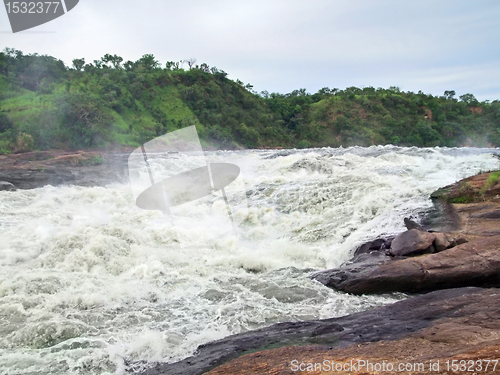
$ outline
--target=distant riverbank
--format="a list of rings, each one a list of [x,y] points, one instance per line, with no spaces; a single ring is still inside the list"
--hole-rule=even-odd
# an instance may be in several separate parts
[[[112,151],[89,150],[71,151],[60,150],[40,151],[4,155],[0,155],[0,181],[6,181],[12,183],[16,188],[29,189],[51,185],[56,186],[60,185],[93,186],[103,186],[112,182],[124,182],[128,180],[127,159],[132,149],[126,148],[120,148]]]

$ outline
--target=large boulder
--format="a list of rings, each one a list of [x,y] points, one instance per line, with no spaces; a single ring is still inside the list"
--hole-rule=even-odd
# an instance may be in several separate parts
[[[434,234],[418,229],[411,229],[397,235],[392,242],[391,247],[389,253],[394,256],[404,256],[415,253],[419,253],[423,252],[431,247],[436,237]]]
[[[403,259],[384,260],[374,265],[372,261],[353,267],[343,267],[336,269],[322,271],[312,275],[312,277],[327,286],[345,292],[357,294],[368,294],[394,292],[408,292],[412,293],[464,286],[500,286],[500,235],[496,235],[461,244],[455,247],[437,253]]]

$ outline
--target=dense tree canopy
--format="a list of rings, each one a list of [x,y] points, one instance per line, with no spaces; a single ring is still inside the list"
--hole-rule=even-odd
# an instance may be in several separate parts
[[[196,125],[204,146],[229,148],[250,147],[295,147],[340,146],[386,144],[424,146],[500,146],[500,101],[479,102],[471,92],[458,96],[454,90],[446,90],[442,96],[402,91],[398,88],[349,87],[343,90],[325,87],[313,95],[300,88],[287,94],[263,92],[259,94],[253,91],[253,85],[228,79],[226,72],[205,63],[198,65],[193,58],[177,62],[170,61],[163,65],[151,54],[146,54],[133,63],[113,54],[106,54],[100,59],[87,64],[84,58],[73,59],[71,69],[54,57],[35,54],[26,55],[18,50],[7,48],[0,55],[0,152],[15,152],[19,137],[34,139],[31,147],[39,149],[59,147],[66,148],[99,147],[114,144],[136,146],[159,135],[187,126]]]

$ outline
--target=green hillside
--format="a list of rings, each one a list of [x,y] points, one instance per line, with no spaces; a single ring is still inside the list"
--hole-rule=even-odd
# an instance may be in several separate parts
[[[161,134],[195,124],[204,146],[212,148],[305,147],[385,144],[427,146],[500,146],[500,102],[478,102],[472,94],[462,95],[457,99],[451,90],[438,97],[422,93],[402,92],[397,88],[382,89],[350,87],[344,90],[324,88],[311,95],[303,89],[287,94],[254,92],[251,85],[229,79],[224,71],[204,64],[196,65],[195,61],[171,62],[161,65],[153,55],[145,55],[137,61],[124,62],[121,57],[109,54],[88,64],[82,59],[75,59],[71,68],[66,67],[63,62],[53,57],[34,54],[26,55],[14,49],[6,49],[0,55],[0,153],[59,148],[66,149],[106,147],[112,145],[137,146]]]

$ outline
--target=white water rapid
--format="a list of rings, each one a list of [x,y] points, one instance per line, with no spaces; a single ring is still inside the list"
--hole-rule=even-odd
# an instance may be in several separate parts
[[[155,361],[175,361],[192,354],[198,345],[232,334],[280,322],[335,317],[394,302],[405,295],[353,296],[331,290],[309,279],[310,271],[340,266],[363,241],[403,230],[403,216],[418,218],[433,206],[428,195],[438,188],[479,172],[499,168],[494,149],[423,149],[373,146],[368,148],[218,152],[207,155],[212,161],[239,160],[247,192],[248,215],[236,230],[224,236],[191,247],[179,248],[175,241],[175,232],[159,211],[144,211],[134,205],[130,184],[113,184],[106,187],[47,187],[13,192],[0,192],[0,374],[118,374],[142,370]],[[163,161],[151,157],[152,168]]]

